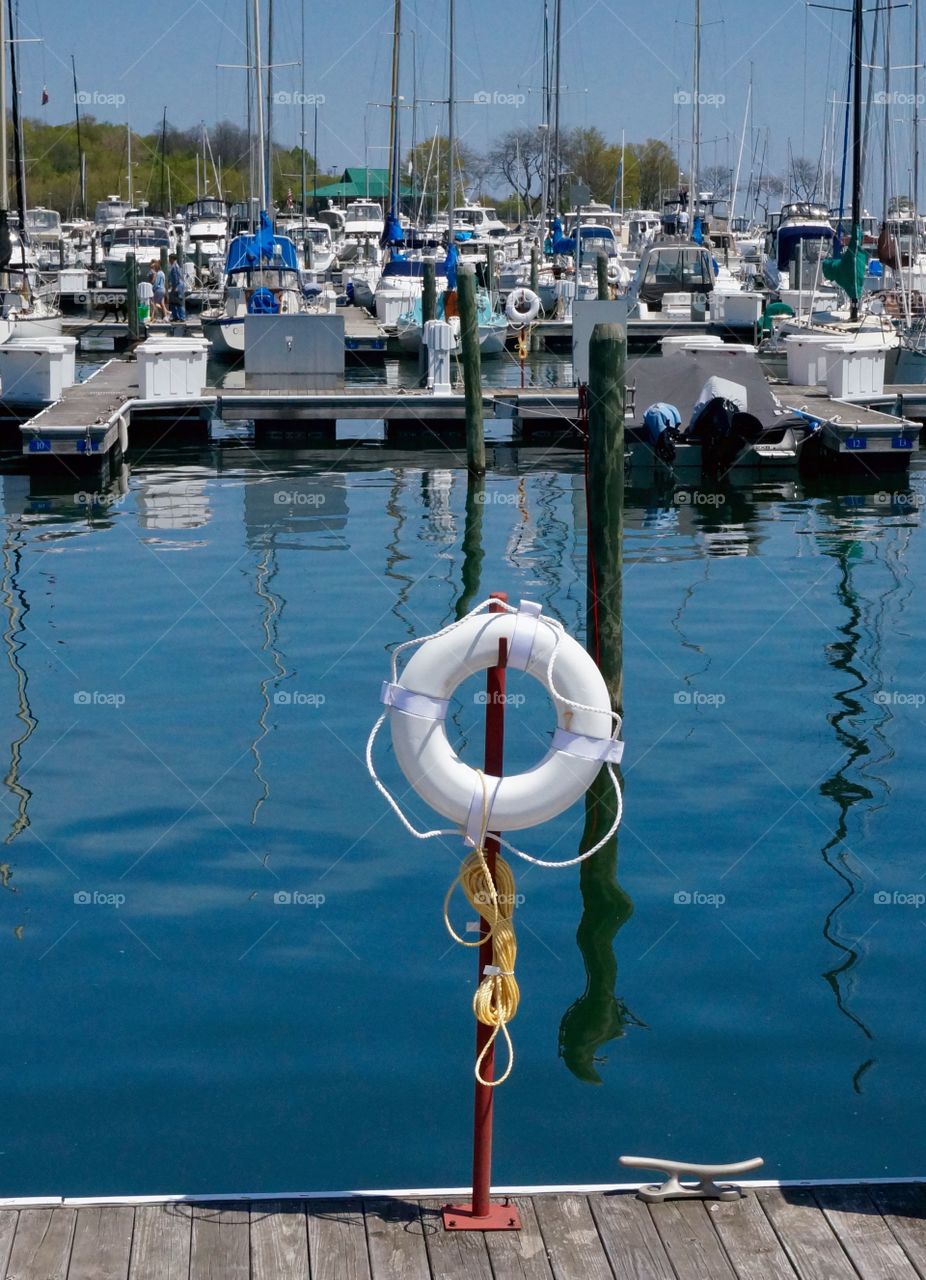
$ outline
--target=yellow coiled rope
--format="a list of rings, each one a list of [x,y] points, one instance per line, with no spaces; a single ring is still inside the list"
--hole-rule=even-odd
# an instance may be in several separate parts
[[[519,988],[514,975],[517,947],[512,917],[515,904],[515,882],[511,867],[501,856],[497,856],[494,880],[485,857],[484,845],[488,820],[488,794],[483,773],[479,771],[483,789],[483,815],[480,839],[477,846],[464,860],[459,874],[448,889],[444,904],[444,922],[452,938],[464,947],[480,947],[485,938],[468,942],[453,929],[449,914],[450,903],[457,886],[461,886],[468,900],[488,926],[488,935],[492,943],[492,964],[482,976],[473,999],[473,1012],[479,1022],[492,1028],[492,1033],[475,1063],[475,1077],[480,1084],[493,1087],[505,1082],[511,1073],[514,1062],[514,1048],[507,1025],[517,1014],[520,996]],[[487,1080],[482,1077],[482,1064],[500,1031],[506,1043],[508,1055],[506,1070],[498,1079]]]

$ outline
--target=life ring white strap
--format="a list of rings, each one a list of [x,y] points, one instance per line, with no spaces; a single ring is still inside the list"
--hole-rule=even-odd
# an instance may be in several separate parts
[[[396,683],[383,681],[380,699],[384,705],[404,713],[427,719],[441,721],[445,720],[450,700],[440,699],[411,691]]]
[[[529,665],[537,629],[543,607],[538,603],[527,600],[521,600],[514,629],[508,649],[507,665],[514,669],[526,671]]]
[[[467,845],[474,848],[481,843],[486,832],[491,829],[492,808],[502,779],[491,775],[478,774],[476,780],[464,831],[464,840]]]
[[[597,738],[576,734],[564,728],[558,728],[554,733],[552,743],[553,750],[584,759],[597,760],[602,762],[619,763],[623,755],[624,745],[622,740],[611,738]]]

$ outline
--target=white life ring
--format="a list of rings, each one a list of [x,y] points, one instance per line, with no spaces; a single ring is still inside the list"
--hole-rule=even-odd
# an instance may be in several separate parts
[[[552,819],[582,797],[605,762],[619,760],[624,744],[612,737],[614,719],[605,682],[593,660],[571,635],[542,615],[540,606],[524,600],[518,612],[473,615],[447,632],[423,642],[395,684],[384,683],[382,699],[389,709],[392,739],[398,763],[411,786],[435,810],[461,827],[472,844],[481,836],[486,802],[489,808],[485,829],[502,832],[523,829]],[[499,640],[508,640],[508,667],[527,671],[543,685],[556,707],[557,727],[550,750],[531,770],[501,778],[483,777],[457,757],[448,740],[444,721],[449,701],[463,680],[498,663]],[[548,673],[553,653],[552,684]]]
[[[528,288],[520,287],[515,289],[509,294],[506,304],[506,316],[512,325],[527,325],[533,323],[541,311],[541,301],[538,295]]]

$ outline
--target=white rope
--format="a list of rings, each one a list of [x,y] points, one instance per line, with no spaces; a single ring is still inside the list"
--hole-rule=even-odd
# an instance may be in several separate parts
[[[372,729],[367,742],[365,759],[369,775],[377,789],[385,799],[410,835],[420,840],[450,836],[462,836],[463,832],[460,827],[422,831],[417,830],[403,812],[398,802],[377,774],[373,760],[373,750],[376,738],[389,713],[387,708],[378,718]],[[562,861],[540,859],[518,848],[496,833],[500,845],[532,865],[549,868],[565,868],[579,864],[601,849],[616,833],[622,817],[623,803],[620,785],[611,763],[605,765],[614,790],[616,802],[615,816],[607,832],[596,844],[574,858]],[[398,682],[398,656],[403,651],[448,634],[473,617],[493,606],[495,612],[518,613],[517,609],[505,602],[490,598],[481,602],[462,618],[431,634],[403,642],[394,649],[391,656],[391,676],[393,685]],[[554,700],[571,709],[600,713],[604,709],[575,702],[557,691],[553,682],[553,671],[557,654],[565,629],[559,621],[541,615],[540,619],[555,632],[555,640],[546,671],[548,691]],[[616,732],[620,731],[622,721],[619,713],[609,710]]]

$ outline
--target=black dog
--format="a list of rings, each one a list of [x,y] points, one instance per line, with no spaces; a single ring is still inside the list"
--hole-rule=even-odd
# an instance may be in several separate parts
[[[96,305],[101,312],[99,319],[104,322],[109,316],[116,322],[128,323],[126,299],[115,296],[111,296],[97,301]]]

